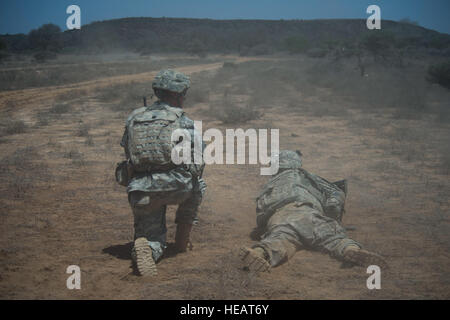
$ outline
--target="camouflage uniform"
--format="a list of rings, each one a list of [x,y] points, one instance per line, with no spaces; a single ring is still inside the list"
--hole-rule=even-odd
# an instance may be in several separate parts
[[[166,246],[166,211],[167,205],[179,205],[176,214],[175,224],[183,223],[192,225],[197,220],[197,212],[207,185],[201,177],[205,165],[188,164],[174,165],[169,168],[162,168],[158,170],[147,172],[134,172],[128,180],[127,189],[129,202],[133,212],[134,220],[135,240],[139,238],[146,238],[152,251],[153,260],[157,261],[161,257]],[[164,70],[157,75],[154,81],[153,88],[157,82],[159,88],[178,93],[185,89],[189,86],[189,79],[182,74],[171,70]],[[132,112],[128,118],[121,144],[125,151],[129,163],[130,155],[128,151],[128,134],[127,130],[128,124],[134,115],[144,110],[166,110],[174,108],[161,101],[157,101],[152,106],[140,108]],[[185,115],[178,107],[180,115],[181,128],[188,130],[191,135],[192,147],[192,160],[194,156],[194,139],[201,139],[198,133],[194,133],[194,122]],[[169,77],[176,80],[170,82],[164,81]],[[135,259],[135,252],[133,251],[133,259]],[[179,84],[176,79],[180,80]]]
[[[281,151],[280,156],[280,172],[266,184],[257,199],[257,222],[258,228],[266,231],[254,248],[262,248],[271,266],[276,266],[292,257],[296,251],[302,248],[313,248],[325,251],[336,257],[342,257],[345,248],[352,245],[361,249],[361,245],[347,236],[345,230],[339,223],[343,215],[346,194],[335,183],[331,183],[316,175],[312,174],[301,168],[301,161],[300,154],[293,151]]]

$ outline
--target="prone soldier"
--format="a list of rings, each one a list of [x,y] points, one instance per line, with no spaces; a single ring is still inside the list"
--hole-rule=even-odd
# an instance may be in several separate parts
[[[239,254],[245,268],[253,272],[268,271],[272,267],[278,266],[292,257],[300,249],[314,249],[324,251],[339,259],[361,266],[376,265],[380,267],[387,267],[385,260],[378,254],[362,249],[362,245],[347,236],[346,231],[341,225],[347,191],[347,182],[344,180],[332,183],[303,169],[300,151],[283,150],[279,154],[279,172],[264,187],[257,199],[257,228],[252,232],[254,239],[259,237],[260,241],[250,248],[246,247],[241,248]]]

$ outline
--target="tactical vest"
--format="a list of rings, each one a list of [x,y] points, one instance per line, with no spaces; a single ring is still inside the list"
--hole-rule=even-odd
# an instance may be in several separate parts
[[[310,205],[312,207],[337,220],[341,220],[345,202],[345,193],[335,185],[318,176],[309,173],[303,169],[291,169],[282,172],[273,178],[266,184],[256,200],[257,206],[257,221],[259,226],[263,226],[274,212],[280,208],[292,202],[299,202]]]
[[[154,170],[167,170],[175,167],[171,159],[172,150],[175,146],[177,142],[171,139],[173,131],[177,129],[182,129],[180,119],[183,114],[182,109],[165,106],[165,108],[152,110],[148,108],[143,108],[134,114],[128,119],[127,124],[128,141],[127,145],[130,158],[134,170],[138,172],[144,172]]]

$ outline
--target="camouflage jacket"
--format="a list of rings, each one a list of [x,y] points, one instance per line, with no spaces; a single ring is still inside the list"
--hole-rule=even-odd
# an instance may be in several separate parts
[[[301,167],[297,169],[290,169],[284,170],[268,181],[259,195],[256,200],[257,206],[256,210],[257,214],[257,223],[258,227],[264,227],[269,219],[277,210],[290,203],[294,202],[306,204],[314,208],[328,216],[340,221],[343,215],[346,195],[335,183],[332,183],[317,175],[310,173]]]
[[[200,165],[194,164],[182,164],[169,171],[153,173],[134,173],[128,184],[127,192],[138,191],[148,192],[171,191],[179,190],[184,188],[188,188],[198,181],[202,175],[205,164],[204,163]],[[157,101],[152,106],[139,108],[132,112],[127,119],[122,139],[120,144],[124,149],[127,160],[130,160],[127,143],[128,143],[127,124],[135,114],[141,112],[146,108],[158,110],[165,109],[169,106],[163,102]],[[188,130],[191,135],[191,159],[194,160],[194,139],[199,139],[200,134],[194,134],[194,122],[183,113],[181,117],[182,128]],[[202,140],[202,151],[205,145]]]

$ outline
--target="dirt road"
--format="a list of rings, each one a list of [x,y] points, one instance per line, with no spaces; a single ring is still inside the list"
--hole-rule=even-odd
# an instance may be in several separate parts
[[[50,101],[56,96],[74,90],[85,90],[89,93],[93,93],[94,90],[97,89],[114,84],[126,83],[134,81],[139,82],[147,81],[151,82],[158,71],[154,71],[150,72],[145,72],[136,74],[107,77],[89,81],[85,81],[63,86],[51,86],[44,88],[36,88],[21,90],[17,90],[0,92],[0,106],[5,106],[7,101],[14,101],[19,107],[31,102],[36,103],[42,103]],[[215,70],[223,66],[223,62],[218,62],[216,63],[212,63],[179,67],[178,70],[189,75],[196,72],[205,71],[210,71]],[[243,57],[238,57],[234,59],[234,63],[240,63],[252,60],[263,60],[263,59]]]

